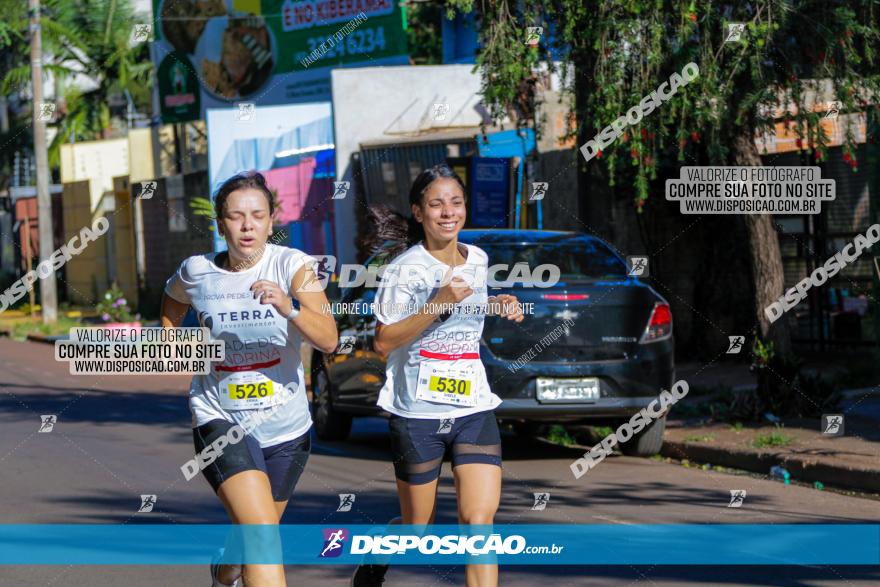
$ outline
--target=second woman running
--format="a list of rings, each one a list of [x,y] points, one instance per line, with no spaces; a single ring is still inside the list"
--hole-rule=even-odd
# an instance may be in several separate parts
[[[386,379],[377,404],[390,414],[390,428],[402,523],[422,525],[434,522],[438,481],[444,455],[450,451],[458,505],[458,520],[464,524],[492,524],[501,496],[501,441],[494,410],[502,401],[491,391],[479,353],[484,317],[480,310],[492,301],[501,306],[499,315],[520,323],[524,318],[515,296],[505,295],[488,298],[485,277],[489,267],[486,253],[477,247],[457,242],[466,219],[466,200],[463,182],[447,165],[439,165],[421,172],[410,190],[411,220],[385,209],[370,210],[377,228],[366,246],[374,250],[390,240],[399,242],[390,254],[402,251],[388,266],[376,298],[377,325],[374,344],[376,351],[387,358]],[[497,585],[497,565],[469,565],[466,570],[467,586]],[[356,570],[353,585],[381,584],[388,566],[365,565]]]

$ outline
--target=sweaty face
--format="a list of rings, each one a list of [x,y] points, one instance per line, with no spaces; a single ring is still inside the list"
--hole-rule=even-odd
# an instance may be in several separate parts
[[[413,205],[412,209],[415,219],[422,224],[427,238],[438,243],[444,243],[456,238],[459,232],[464,226],[466,218],[466,203],[463,191],[457,181],[447,178],[441,178],[431,183],[423,195],[421,206]]]
[[[233,192],[227,197],[222,216],[218,220],[219,232],[225,237],[231,258],[243,259],[255,254],[264,247],[272,231],[272,217],[269,210],[269,203],[266,196],[259,190],[252,188],[244,188]]]

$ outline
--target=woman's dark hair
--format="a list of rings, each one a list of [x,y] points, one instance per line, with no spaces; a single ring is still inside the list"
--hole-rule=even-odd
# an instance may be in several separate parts
[[[373,205],[368,208],[367,215],[371,230],[359,243],[361,250],[370,256],[383,249],[387,250],[392,259],[424,238],[423,226],[411,216],[405,216],[384,205]],[[444,163],[423,170],[415,179],[409,193],[409,205],[422,206],[424,194],[433,182],[443,178],[456,180],[466,197],[467,191],[462,180],[451,167]]]
[[[262,192],[266,196],[269,206],[270,217],[276,209],[276,203],[274,195],[266,183],[265,178],[261,173],[254,171],[238,173],[226,180],[218,189],[215,195],[214,201],[215,215],[218,220],[221,218],[226,201],[229,195],[233,192],[241,189],[252,188]]]

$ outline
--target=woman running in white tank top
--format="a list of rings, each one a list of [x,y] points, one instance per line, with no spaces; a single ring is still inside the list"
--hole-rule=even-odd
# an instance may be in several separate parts
[[[311,421],[299,348],[303,340],[325,353],[333,353],[339,340],[333,316],[323,311],[328,301],[320,287],[308,287],[317,283],[310,264],[315,260],[300,251],[267,243],[271,234],[276,203],[261,173],[233,176],[220,187],[214,199],[219,233],[226,239],[228,252],[189,256],[167,282],[161,312],[162,327],[179,327],[189,307],[196,309],[201,326],[209,328],[213,339],[225,342],[225,360],[213,364],[210,374],[194,376],[190,388],[190,406],[196,455],[191,474],[201,471],[220,499],[234,524],[277,525],[309,457]],[[214,587],[241,584],[276,587],[286,585],[283,565],[216,565],[211,565]],[[221,451],[204,450],[225,435],[227,442]]]

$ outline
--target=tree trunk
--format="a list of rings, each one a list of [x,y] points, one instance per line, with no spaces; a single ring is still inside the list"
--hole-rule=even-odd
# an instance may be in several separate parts
[[[758,325],[758,335],[765,341],[772,341],[777,354],[785,355],[791,352],[791,340],[787,317],[784,315],[771,324],[765,313],[764,309],[784,293],[784,272],[778,237],[771,215],[761,214],[745,214],[744,219],[748,231],[751,260],[752,277],[755,285],[755,315]],[[733,158],[736,166],[761,166],[762,163],[750,129],[744,129],[734,141],[733,148]]]

